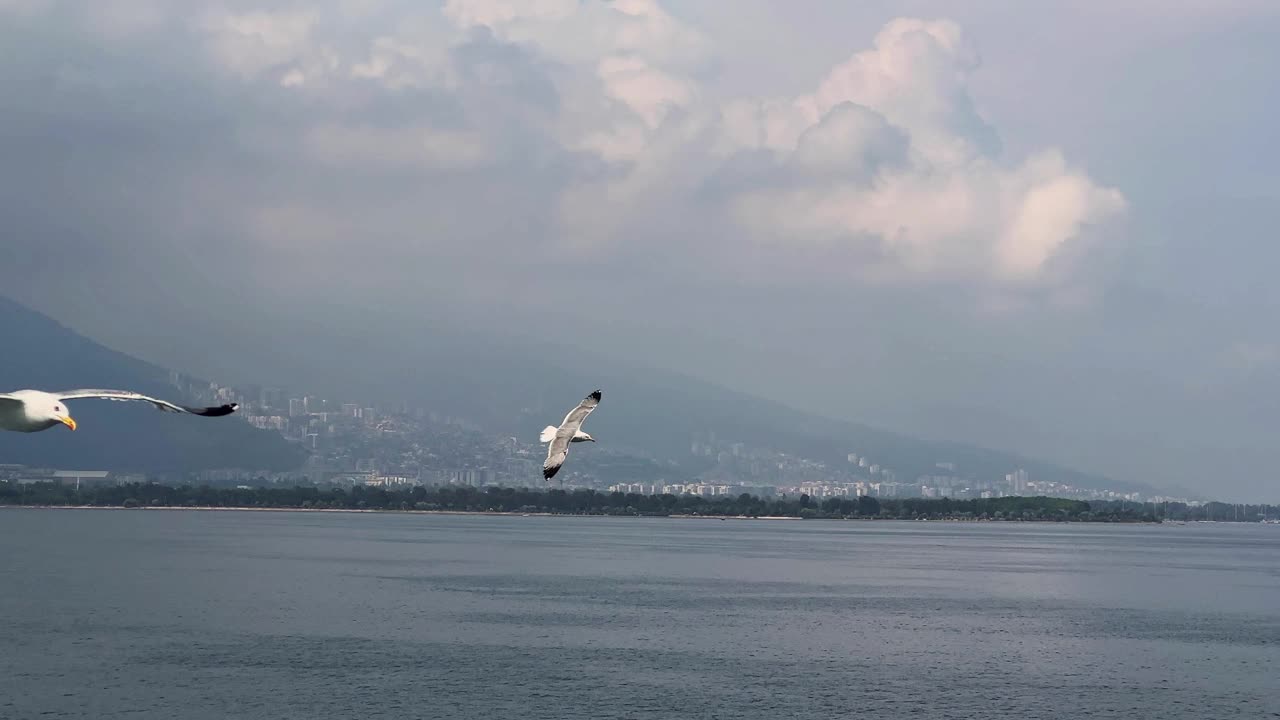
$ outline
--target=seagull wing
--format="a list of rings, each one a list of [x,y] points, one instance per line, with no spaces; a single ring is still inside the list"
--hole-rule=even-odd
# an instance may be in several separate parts
[[[568,438],[557,435],[548,446],[548,454],[543,466],[543,473],[545,481],[551,479],[558,471],[567,457],[569,441]]]
[[[76,389],[52,394],[62,400],[89,399],[103,399],[117,401],[140,401],[149,403],[158,409],[166,412],[185,413],[209,417],[216,417],[228,415],[236,411],[238,405],[233,403],[214,407],[191,407],[177,404],[129,391],[102,389]]]
[[[567,439],[572,437],[579,429],[586,418],[597,406],[601,400],[602,394],[600,390],[596,390],[585,398],[581,403],[567,414],[558,429],[557,434],[557,439],[563,437]]]
[[[549,479],[555,475],[567,457],[568,449],[571,440],[589,414],[594,410],[601,400],[602,394],[600,390],[596,390],[585,398],[580,404],[568,413],[557,430],[548,447],[548,454],[543,467],[544,479]]]

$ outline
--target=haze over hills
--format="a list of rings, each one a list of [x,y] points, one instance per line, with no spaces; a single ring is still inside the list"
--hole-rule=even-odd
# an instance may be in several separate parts
[[[534,346],[502,353],[460,353],[447,396],[442,390],[432,393],[458,414],[484,412],[477,420],[504,432],[530,434],[548,423],[555,424],[587,392],[597,387],[605,388],[605,399],[589,421],[591,434],[616,449],[689,463],[691,442],[713,436],[724,442],[818,460],[834,468],[847,467],[847,456],[853,452],[893,471],[898,480],[914,481],[919,475],[950,475],[937,464],[954,464],[959,476],[994,479],[1024,467],[1034,478],[1088,488],[1097,487],[1147,489],[1139,485],[1122,483],[1008,453],[953,443],[923,440],[858,423],[833,420],[671,372],[621,367],[600,357],[579,356],[569,368],[541,358],[557,357]]]
[[[656,460],[692,475],[704,470],[709,461],[691,455],[691,444],[708,438],[819,461],[835,468],[845,467],[850,453],[869,458],[904,480],[941,472],[936,463],[953,463],[957,476],[996,479],[1017,468],[1025,468],[1033,478],[1088,488],[1147,489],[1004,452],[953,443],[924,440],[852,422],[832,420],[672,372],[632,367],[594,352],[572,350],[527,338],[485,336],[473,330],[437,324],[407,335],[394,352],[371,351],[360,329],[344,325],[313,345],[281,347],[273,368],[264,368],[264,377],[237,378],[250,383],[288,377],[291,393],[321,393],[337,399],[395,407],[405,403],[471,421],[491,434],[516,436],[530,442],[545,424],[556,424],[583,395],[600,386],[606,399],[590,420],[591,430],[616,463],[620,454]],[[83,431],[0,435],[0,462],[146,470],[195,470],[224,467],[285,470],[299,466],[305,453],[273,432],[254,429],[237,418],[223,422],[164,415],[144,405],[86,401],[74,406]],[[167,370],[104,347],[19,304],[0,298],[0,331],[24,338],[20,350],[0,356],[0,372],[6,388],[121,387],[166,397],[174,396]]]
[[[919,475],[947,473],[935,466],[938,462],[954,463],[960,476],[995,479],[1022,467],[1034,478],[1089,488],[1149,490],[1145,485],[1114,480],[1005,452],[943,441],[925,440],[859,423],[833,420],[678,373],[637,367],[606,354],[510,334],[500,338],[473,327],[452,323],[437,316],[418,318],[389,346],[386,331],[364,324],[335,321],[326,329],[317,327],[302,341],[278,349],[255,382],[287,378],[295,391],[302,389],[349,401],[371,401],[394,407],[404,402],[475,422],[487,431],[532,441],[543,426],[558,423],[567,411],[592,389],[603,388],[605,400],[589,420],[590,432],[602,441],[596,451],[617,451],[655,459],[677,461],[683,470],[699,471],[699,461],[689,456],[692,443],[713,433],[721,441],[811,458],[842,468],[852,452],[893,470],[898,479],[912,481]]]
[[[305,458],[304,452],[275,433],[256,429],[236,417],[211,419],[158,412],[148,404],[82,400],[69,406],[80,427],[76,433],[60,428],[29,434],[0,432],[0,462],[63,468],[156,472],[184,472],[223,468],[282,470],[298,467]],[[9,343],[0,354],[0,386],[6,391],[28,388],[55,390],[89,387],[125,389],[183,402],[168,383],[166,370],[95,343],[47,317],[0,296],[0,334],[18,341]]]

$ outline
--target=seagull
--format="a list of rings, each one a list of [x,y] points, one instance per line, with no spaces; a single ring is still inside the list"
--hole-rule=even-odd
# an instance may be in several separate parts
[[[31,433],[42,431],[59,424],[67,425],[73,432],[77,427],[77,423],[68,413],[64,401],[79,399],[103,399],[117,401],[141,401],[150,403],[161,411],[192,414],[209,417],[217,417],[231,414],[238,408],[238,404],[229,404],[213,407],[188,407],[128,391],[101,389],[81,389],[53,393],[29,389],[0,394],[0,430]]]
[[[600,390],[596,390],[585,398],[579,405],[568,413],[559,427],[549,425],[541,431],[539,439],[543,443],[549,443],[548,454],[543,467],[544,480],[549,480],[557,473],[567,457],[569,444],[584,441],[596,442],[592,436],[580,430],[582,423],[600,402],[602,395]]]

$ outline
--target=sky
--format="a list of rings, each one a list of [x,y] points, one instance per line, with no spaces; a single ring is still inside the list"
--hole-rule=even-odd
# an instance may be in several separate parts
[[[1132,2],[744,0],[309,0],[0,1],[0,217],[4,220],[2,291],[105,343],[146,359],[225,380],[287,382],[272,353],[356,326],[391,345],[417,325],[440,320],[584,345],[629,362],[667,368],[824,414],[930,437],[1011,450],[1122,478],[1237,500],[1280,500],[1272,448],[1280,425],[1280,338],[1276,332],[1280,140],[1277,135],[1280,5],[1269,1]]]

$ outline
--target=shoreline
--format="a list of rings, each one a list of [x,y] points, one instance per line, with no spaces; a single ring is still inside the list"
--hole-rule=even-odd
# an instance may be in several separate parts
[[[235,507],[211,506],[149,506],[127,507],[120,505],[0,505],[0,510],[15,509],[40,510],[170,511],[221,512],[345,513],[364,514],[451,515],[541,517],[657,518],[690,520],[833,521],[885,522],[978,523],[1102,524],[1109,525],[1160,525],[1169,523],[1138,521],[1120,522],[1073,520],[1045,520],[954,518],[889,518],[867,517],[835,518],[804,518],[792,516],[698,515],[691,514],[645,515],[578,514],[572,513],[500,511],[428,510],[377,508],[371,509],[349,508]]]

